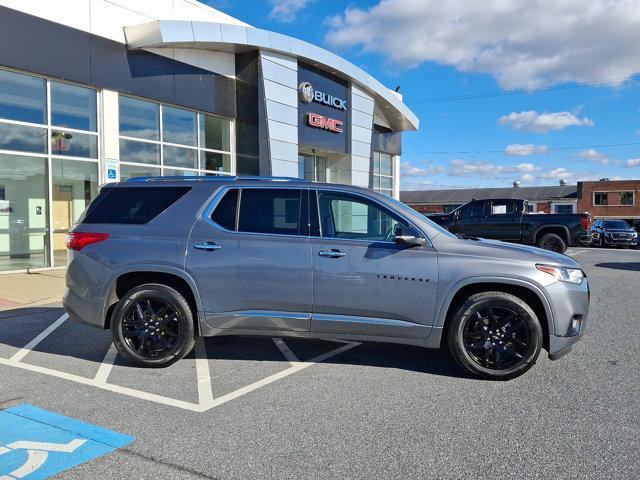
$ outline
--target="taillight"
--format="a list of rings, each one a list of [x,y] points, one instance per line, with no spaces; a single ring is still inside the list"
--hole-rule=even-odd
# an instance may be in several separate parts
[[[591,219],[590,215],[582,215],[581,218],[581,223],[582,227],[584,230],[588,230],[590,226],[591,220]]]
[[[88,245],[104,241],[109,238],[109,234],[105,233],[76,232],[70,232],[67,238],[66,247],[71,250],[81,251],[85,247]]]

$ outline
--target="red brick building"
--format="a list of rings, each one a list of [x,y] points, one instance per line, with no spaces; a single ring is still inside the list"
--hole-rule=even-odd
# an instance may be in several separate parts
[[[601,218],[622,219],[640,231],[640,180],[629,180],[611,181],[605,179],[598,181],[588,181],[578,182],[577,189],[577,207],[580,212],[589,212],[594,219]]]

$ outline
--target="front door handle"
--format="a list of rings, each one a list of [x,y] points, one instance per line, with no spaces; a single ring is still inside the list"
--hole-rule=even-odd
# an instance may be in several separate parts
[[[214,251],[218,250],[222,248],[223,247],[213,242],[198,242],[200,243],[195,243],[193,246],[195,249],[209,251]]]
[[[333,250],[323,250],[319,251],[319,255],[324,257],[335,258],[340,258],[345,256],[347,252],[342,252],[336,249],[331,249]]]

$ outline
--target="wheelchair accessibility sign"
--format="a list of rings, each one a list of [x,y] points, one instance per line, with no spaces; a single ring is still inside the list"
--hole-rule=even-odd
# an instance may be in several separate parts
[[[118,433],[107,429],[43,410],[28,404],[23,404],[0,412],[0,480],[33,479],[44,479],[68,469],[111,452],[132,442],[134,437]]]

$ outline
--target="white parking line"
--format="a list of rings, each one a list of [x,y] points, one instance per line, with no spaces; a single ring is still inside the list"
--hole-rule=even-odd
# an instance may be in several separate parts
[[[284,342],[281,338],[273,338],[274,342],[286,359],[293,365],[297,365],[300,361],[298,358],[290,349]]]
[[[226,403],[309,367],[340,354],[361,344],[360,343],[340,340],[334,342],[344,345],[318,356],[306,362],[301,362],[283,341],[279,338],[272,338],[284,357],[293,365],[289,368],[222,396],[214,399],[209,368],[209,363],[203,338],[199,338],[195,345],[196,369],[198,385],[198,403],[194,403],[138,390],[113,384],[107,383],[108,377],[113,367],[117,354],[115,346],[111,344],[94,378],[89,378],[27,363],[21,361],[29,352],[63,323],[69,316],[65,313],[9,359],[0,357],[0,365],[8,366],[67,380],[140,399],[195,412],[203,412]]]
[[[66,312],[36,337],[32,340],[20,350],[11,357],[10,360],[18,362],[20,361],[34,348],[56,329],[69,318],[68,314]]]
[[[117,356],[117,350],[114,344],[112,342],[94,378],[94,381],[98,383],[106,383],[109,375],[113,367],[115,360]]]
[[[206,410],[216,407],[256,390],[269,384],[293,374],[346,351],[361,344],[357,342],[351,342],[336,349],[314,358],[307,362],[301,362],[287,369],[272,375],[235,391],[214,399],[211,404],[206,405]]]
[[[195,349],[197,382],[198,392],[199,405],[210,404],[213,400],[213,396],[211,380],[210,369],[205,346],[203,337],[201,337],[196,340]]]

